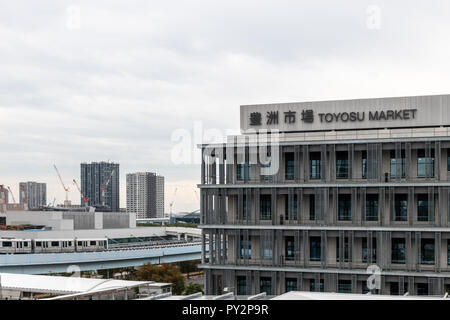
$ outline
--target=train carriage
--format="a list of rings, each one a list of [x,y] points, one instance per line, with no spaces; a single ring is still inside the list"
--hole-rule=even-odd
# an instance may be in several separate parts
[[[74,239],[34,239],[34,244],[33,253],[53,253],[74,252],[75,250],[75,243]]]
[[[0,238],[0,254],[7,254],[28,253],[32,253],[32,240],[30,239],[24,239],[4,238]]]
[[[107,249],[108,249],[108,239],[106,238],[91,238],[93,239],[87,238],[84,239],[78,238],[76,240],[75,238],[76,250],[78,252],[84,252],[103,251]]]

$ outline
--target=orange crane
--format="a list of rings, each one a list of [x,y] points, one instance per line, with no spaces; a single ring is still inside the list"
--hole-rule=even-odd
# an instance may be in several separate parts
[[[81,190],[78,185],[77,181],[74,179],[73,178],[73,183],[74,183],[81,196],[82,200],[84,203],[85,207],[87,207],[87,204],[90,198],[86,195],[87,196],[84,196]]]
[[[105,206],[105,200],[104,202],[105,195],[105,191],[107,188],[111,180],[112,176],[115,172],[115,167],[111,172],[111,174],[110,174],[106,184],[105,185],[105,186],[100,188],[101,192],[102,202],[102,206]]]
[[[169,217],[171,220],[172,216],[172,210],[176,195],[178,187],[177,189],[176,187],[173,195],[173,200],[169,203],[170,209],[170,215]]]
[[[20,186],[20,191],[21,197],[23,201],[24,206],[24,210],[28,210],[27,201],[25,194],[24,186],[21,183]]]
[[[57,173],[59,179],[63,188],[66,193],[66,201],[68,201],[68,197],[69,187],[67,187],[65,186],[60,174],[55,164],[53,165]]]
[[[11,186],[7,186],[8,191],[9,189],[9,193],[10,193],[13,200],[14,207],[17,208],[17,206],[18,206],[12,191],[10,187]]]

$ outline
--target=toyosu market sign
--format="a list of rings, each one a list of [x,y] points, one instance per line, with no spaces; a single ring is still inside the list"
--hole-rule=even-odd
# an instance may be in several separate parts
[[[332,112],[328,113],[322,112],[316,113],[311,109],[304,109],[298,112],[295,110],[289,110],[282,112],[276,110],[266,111],[265,113],[257,111],[251,112],[249,115],[249,125],[255,127],[263,125],[276,125],[280,123],[290,124],[294,124],[298,121],[309,123],[313,123],[317,120],[319,123],[358,122],[371,121],[408,120],[412,120],[416,119],[417,113],[417,109],[404,109],[382,110],[375,110],[351,112]]]

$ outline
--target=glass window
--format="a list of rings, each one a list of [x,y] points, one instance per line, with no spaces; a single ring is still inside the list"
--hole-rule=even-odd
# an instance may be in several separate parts
[[[349,165],[348,152],[346,151],[338,151],[340,152],[336,152],[336,178],[341,179],[348,179],[349,175]]]
[[[418,153],[417,168],[417,173],[418,177],[433,177],[434,175],[434,150],[431,150],[429,157],[426,157],[425,153],[425,149],[419,149],[417,155]]]
[[[405,178],[406,176],[406,164],[405,153],[403,149],[401,152],[401,158],[395,158],[395,150],[391,150],[390,155],[390,164],[391,178]]]
[[[417,295],[428,295],[428,283],[418,283],[417,286]]]
[[[12,247],[12,242],[10,241],[3,241],[3,247]]]
[[[291,261],[295,259],[295,246],[294,237],[290,236],[285,238],[285,254],[286,260],[287,260]]]
[[[367,194],[366,197],[365,216],[365,220],[368,221],[378,221],[378,195],[376,194]]]
[[[246,195],[243,195],[243,204],[242,215],[242,219],[245,220],[247,219],[247,206],[251,204],[249,203],[247,203]]]
[[[448,154],[447,161],[447,170],[450,171],[450,149],[447,149],[447,156]]]
[[[348,237],[344,237],[344,246],[343,250],[344,250],[343,262],[348,262],[349,260],[349,239]],[[338,236],[336,239],[336,261],[339,262],[340,260],[340,239]]]
[[[351,280],[339,280],[338,283],[338,293],[352,293],[352,291]]]
[[[238,276],[237,279],[237,295],[247,295],[247,284],[246,277],[242,276]]]
[[[447,264],[450,265],[450,240],[447,240]]]
[[[36,247],[41,247],[42,245],[43,244],[39,241],[36,242]]]
[[[295,176],[294,161],[294,153],[286,153],[285,156],[285,179],[288,180],[294,180]]]
[[[393,238],[392,241],[391,250],[392,248],[392,253],[391,259],[393,264],[404,264],[406,260],[406,254],[405,239],[403,238]]]
[[[286,219],[291,220],[297,220],[298,216],[298,206],[297,195],[294,195],[293,198],[293,212],[289,212],[289,198],[287,194],[285,197],[285,207]]]
[[[318,284],[317,282],[318,287],[317,289],[316,283],[314,279],[311,279],[310,282],[310,291],[313,292],[324,292],[324,280],[322,279],[321,278]]]
[[[422,239],[421,242],[421,263],[424,264],[434,264],[435,262],[435,243],[434,239]]]
[[[428,199],[428,195],[424,194],[420,194],[419,196],[418,194],[418,221],[428,221],[429,219],[428,212],[430,203],[429,203]]]
[[[320,261],[321,259],[321,238],[319,237],[310,237],[310,261]]]
[[[262,259],[272,259],[273,255],[273,251],[272,242],[271,240],[267,240],[263,243],[262,244],[263,248],[262,253]]]
[[[52,241],[51,244],[52,247],[59,247],[59,242],[57,241]]]
[[[242,235],[240,238],[240,259],[251,259],[251,240],[244,240],[244,238]]]
[[[271,195],[261,195],[260,200],[260,220],[270,220],[272,219],[271,210]]]
[[[352,219],[351,206],[351,195],[345,194],[343,194],[338,196],[338,220],[343,221],[349,221]]]
[[[286,292],[292,291],[296,291],[298,290],[297,285],[297,279],[293,278],[286,278]]]
[[[367,153],[366,151],[362,151],[362,179],[367,179]]]
[[[321,156],[320,152],[311,152],[310,155],[310,179],[320,179],[321,177]]]
[[[271,163],[269,160],[269,162],[261,164],[261,178],[264,180],[269,180],[271,179],[273,175],[272,172]]]
[[[272,282],[270,277],[261,277],[260,280],[260,292],[266,292],[266,295],[271,295],[272,293]]]
[[[315,195],[313,194],[312,193],[309,197],[309,204],[310,220],[316,220],[315,211]]]
[[[395,195],[394,208],[394,221],[407,221],[407,195],[403,194],[397,194]]]
[[[237,180],[244,180],[244,169],[247,168],[248,178],[249,179],[251,179],[251,167],[250,163],[247,163],[245,166],[245,163],[239,163],[241,164],[237,164]]]
[[[367,263],[368,262],[369,254],[368,241],[367,237],[363,237],[365,238],[362,238],[362,261],[363,263]],[[376,262],[376,249],[377,245],[376,238],[372,238],[372,263]]]

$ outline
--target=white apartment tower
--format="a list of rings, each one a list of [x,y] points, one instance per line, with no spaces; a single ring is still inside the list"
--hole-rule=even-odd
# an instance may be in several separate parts
[[[136,173],[127,174],[126,178],[127,188],[127,211],[128,213],[132,212],[136,214],[136,218],[159,218],[164,217],[164,177],[160,176],[150,172],[140,172]]]

